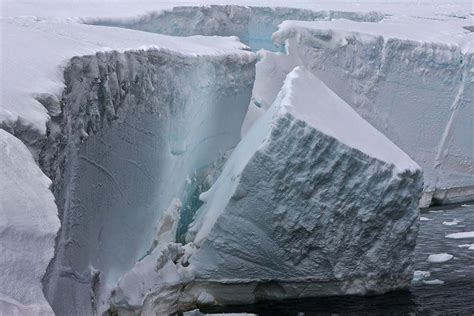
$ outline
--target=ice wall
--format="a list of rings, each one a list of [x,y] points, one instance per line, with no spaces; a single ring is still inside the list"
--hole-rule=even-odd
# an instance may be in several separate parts
[[[198,304],[249,304],[260,300],[355,294],[373,294],[409,287],[413,271],[413,254],[418,228],[418,202],[422,189],[422,175],[420,167],[402,151],[362,118],[349,106],[307,70],[296,68],[288,76],[274,104],[244,137],[227,161],[221,174],[211,190],[200,196],[204,202],[190,228],[187,241],[195,244],[198,249],[190,256],[189,263],[195,273],[195,279],[184,287],[181,300],[194,300]]]
[[[261,61],[257,66],[257,75],[251,110],[258,113],[258,107],[264,109],[269,107],[282,83],[285,76],[296,65],[306,66],[380,131],[384,133],[423,167],[425,175],[425,191],[432,196],[434,190],[434,202],[446,203],[472,199],[474,191],[474,148],[472,123],[474,118],[473,72],[472,35],[461,27],[458,21],[429,21],[413,19],[387,20],[377,23],[352,22],[345,20],[326,22],[284,22],[274,37],[275,42],[286,47],[288,55],[261,52]],[[441,28],[446,31],[440,34],[434,31]],[[255,118],[249,117],[251,123]]]
[[[225,54],[215,56],[197,55],[183,55],[165,50],[152,50],[121,53],[112,52],[73,58],[65,71],[66,88],[61,101],[61,114],[49,122],[47,143],[40,155],[40,165],[53,181],[53,187],[62,220],[62,230],[58,240],[56,257],[50,266],[44,282],[46,295],[57,315],[92,314],[95,309],[100,313],[108,302],[109,291],[123,274],[153,249],[157,223],[174,198],[187,200],[192,182],[202,182],[214,162],[239,142],[241,123],[246,113],[254,77],[254,58],[251,53]]]
[[[344,18],[356,21],[379,21],[383,18],[383,14],[376,12],[351,12],[324,10],[319,11],[304,9],[281,7],[261,7],[230,5],[212,5],[208,6],[188,6],[176,7],[171,10],[148,14],[137,18],[123,19],[85,19],[86,23],[101,25],[108,25],[176,36],[203,35],[238,36],[241,41],[249,46],[255,51],[262,48],[273,51],[280,49],[271,42],[271,34],[276,31],[279,24],[286,20],[300,20],[304,21],[325,20]]]

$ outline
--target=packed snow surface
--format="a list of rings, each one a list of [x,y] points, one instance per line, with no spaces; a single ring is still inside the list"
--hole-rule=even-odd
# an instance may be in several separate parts
[[[59,227],[59,221],[53,195],[49,189],[51,182],[41,171],[36,164],[26,146],[19,140],[0,128],[0,268],[2,272],[0,276],[0,315],[54,315],[43,294],[41,280],[46,271],[47,266],[54,254],[54,240]]]

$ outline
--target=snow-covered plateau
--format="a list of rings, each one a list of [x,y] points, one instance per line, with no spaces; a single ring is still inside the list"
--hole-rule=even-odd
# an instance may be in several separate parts
[[[432,1],[326,1],[232,1],[228,0],[171,2],[167,1],[47,1],[1,0],[0,21],[0,268],[0,315],[164,315],[208,305],[249,304],[261,301],[336,295],[371,295],[409,287],[413,277],[413,253],[418,231],[420,205],[466,201],[474,197],[474,35],[470,2]],[[472,232],[448,234],[446,239],[469,239]],[[457,220],[444,225],[457,227]]]

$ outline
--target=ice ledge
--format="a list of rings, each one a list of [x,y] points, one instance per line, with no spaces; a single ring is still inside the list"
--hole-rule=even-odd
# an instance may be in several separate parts
[[[381,36],[387,39],[394,38],[400,40],[405,40],[423,43],[437,43],[458,48],[462,53],[474,52],[474,33],[469,31],[464,27],[470,23],[462,19],[428,19],[402,16],[386,18],[377,23],[359,22],[343,19],[328,21],[285,21],[279,26],[279,30],[273,37],[276,42],[282,43],[284,39],[294,36],[297,32],[311,31],[320,32],[322,36],[325,31],[328,36],[338,37],[338,32],[340,40],[344,41],[345,35],[352,34],[357,34],[363,40],[364,35]]]
[[[5,129],[13,128],[15,124],[21,123],[23,129],[37,131],[43,136],[46,132],[46,123],[49,118],[48,110],[34,98],[40,94],[51,94],[59,100],[64,87],[63,70],[70,59],[75,56],[87,55],[107,51],[159,50],[183,56],[219,56],[234,55],[250,61],[255,58],[246,45],[240,43],[236,37],[212,37],[196,36],[184,38],[179,38],[163,35],[111,27],[87,25],[72,21],[58,21],[42,20],[34,17],[2,18],[0,23],[5,40],[8,49],[3,50],[0,65],[2,72],[2,77],[0,93],[0,126],[4,125]]]

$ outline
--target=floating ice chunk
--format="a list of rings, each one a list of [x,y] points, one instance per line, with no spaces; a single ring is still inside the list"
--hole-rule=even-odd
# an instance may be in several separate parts
[[[196,279],[186,287],[186,294],[198,300],[204,291],[213,297],[213,304],[252,303],[257,299],[278,299],[326,295],[380,293],[409,286],[413,276],[412,256],[416,238],[419,212],[417,207],[422,185],[422,175],[418,165],[383,135],[369,124],[311,73],[297,66],[288,76],[278,98],[265,114],[248,132],[231,155],[217,181],[209,191],[203,204],[188,231],[187,241],[197,243],[198,249],[190,260],[196,272]]]
[[[418,270],[414,272],[413,279],[412,281],[414,282],[418,282],[428,278],[432,275],[431,274],[429,271],[420,271]]]
[[[427,261],[433,263],[443,263],[453,259],[453,255],[445,253],[441,253],[439,254],[435,254],[429,255]]]
[[[473,205],[467,204],[462,204],[461,207],[467,207],[465,208],[470,207],[474,207],[474,203]]]
[[[429,221],[432,220],[426,217],[420,217],[420,221]]]
[[[448,226],[454,226],[458,225],[461,221],[460,221],[456,219],[455,219],[451,221],[445,221],[441,224]]]
[[[468,248],[468,250],[474,250],[474,244],[460,244],[462,245],[458,245],[458,247],[463,248]]]
[[[445,282],[441,280],[437,279],[432,279],[434,280],[423,280],[423,283],[429,285],[444,285]]]
[[[445,236],[446,238],[453,239],[461,239],[474,238],[474,231],[470,231],[472,232],[462,232],[449,234]]]

